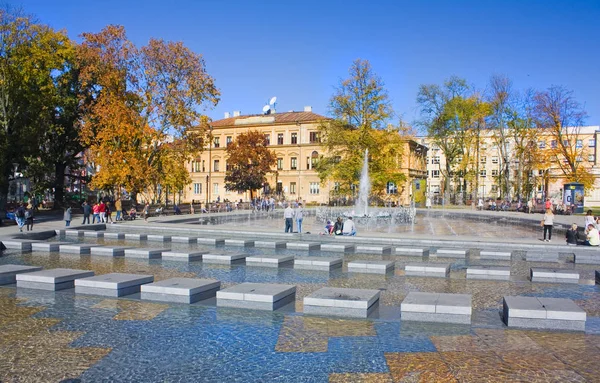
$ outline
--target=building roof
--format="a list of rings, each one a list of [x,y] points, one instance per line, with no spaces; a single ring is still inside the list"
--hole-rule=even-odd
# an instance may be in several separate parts
[[[330,120],[330,118],[311,112],[285,112],[283,113],[277,113],[266,115],[262,114],[254,115],[244,115],[232,117],[214,121],[211,124],[212,127],[230,127],[244,125],[266,125],[292,123],[301,122],[299,123],[314,122],[324,120]]]

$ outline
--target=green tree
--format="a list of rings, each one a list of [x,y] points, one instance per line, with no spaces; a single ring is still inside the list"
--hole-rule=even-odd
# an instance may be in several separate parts
[[[384,194],[388,182],[400,183],[407,178],[400,170],[400,166],[406,132],[404,125],[394,126],[390,124],[393,113],[388,95],[381,78],[374,73],[368,60],[355,60],[349,70],[349,77],[341,81],[330,101],[330,110],[333,120],[323,121],[319,126],[322,147],[325,153],[316,165],[321,181],[333,181],[338,185],[337,192],[341,195],[351,195],[359,180],[365,151],[369,148],[369,172],[372,184],[372,194]]]
[[[264,134],[254,130],[252,130],[237,136],[235,141],[228,145],[226,150],[227,154],[227,169],[225,179],[225,186],[228,190],[232,190],[241,192],[250,191],[250,197],[253,198],[253,191],[262,187],[267,182],[266,175],[273,172],[272,167],[276,165],[277,155],[267,147]]]

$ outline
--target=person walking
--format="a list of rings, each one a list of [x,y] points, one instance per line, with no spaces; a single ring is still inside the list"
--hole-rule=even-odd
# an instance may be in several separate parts
[[[65,222],[65,226],[69,228],[70,224],[72,217],[72,212],[71,207],[69,207],[65,210],[63,218]]]
[[[122,220],[122,203],[119,197],[117,199],[115,202],[115,208],[116,214],[115,221],[117,221],[117,222]]]
[[[92,209],[90,205],[86,202],[88,201],[84,201],[82,205],[83,215],[83,220],[82,225],[88,224],[90,224],[90,214],[92,213]]]
[[[110,223],[114,223],[112,219],[112,211],[111,207],[110,202],[106,202],[106,210],[105,214],[106,214],[105,222],[108,223],[110,220]]]
[[[104,201],[102,200],[101,200],[98,206],[98,211],[101,224],[102,223],[106,223],[106,205]]]
[[[543,219],[541,223],[543,227],[543,240],[547,242],[551,242],[553,224],[554,214],[553,215],[551,208],[547,209]],[[548,239],[545,238],[548,236]]]
[[[22,203],[20,203],[15,212],[15,220],[19,228],[19,231],[22,232],[26,221],[25,216],[25,209]]]
[[[147,222],[149,213],[149,204],[147,201],[146,203],[143,210],[143,217],[145,222]]]
[[[33,230],[34,218],[34,209],[32,205],[28,205],[27,210],[26,208],[25,215],[26,225],[27,231],[31,231]]]
[[[528,209],[527,213],[529,214],[533,213],[534,207],[532,198],[531,200],[528,200],[527,205],[527,209]]]
[[[95,203],[92,208],[92,214],[93,212],[92,220],[92,224],[96,223],[96,221],[100,222],[99,208],[99,204],[97,203]]]
[[[293,220],[295,213],[293,209],[292,210],[291,205],[288,204],[285,209],[284,211],[285,227],[285,233],[293,233]]]
[[[303,208],[302,203],[299,203],[298,206],[295,211],[295,216],[297,225],[297,229],[298,233],[302,233],[302,224],[304,211]]]
[[[588,229],[586,228],[591,224],[596,227],[596,220],[594,216],[593,215],[593,211],[590,209],[589,211],[588,209],[584,218],[584,228]]]

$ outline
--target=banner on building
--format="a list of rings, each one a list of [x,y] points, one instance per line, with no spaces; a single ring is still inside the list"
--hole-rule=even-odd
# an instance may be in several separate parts
[[[412,193],[415,204],[422,205],[424,205],[426,196],[426,180],[422,179],[414,179],[412,185]]]
[[[567,207],[574,206],[575,210],[574,213],[583,213],[584,209],[584,188],[583,184],[577,183],[570,183],[564,185],[563,202]]]

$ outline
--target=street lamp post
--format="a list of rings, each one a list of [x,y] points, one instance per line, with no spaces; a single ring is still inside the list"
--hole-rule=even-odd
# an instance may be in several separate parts
[[[209,129],[209,160],[208,165],[207,186],[207,210],[210,214],[210,188],[212,165],[212,158],[211,153],[213,136],[212,135],[212,126],[210,126]]]

